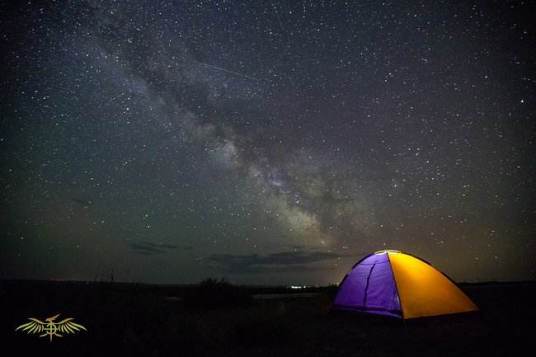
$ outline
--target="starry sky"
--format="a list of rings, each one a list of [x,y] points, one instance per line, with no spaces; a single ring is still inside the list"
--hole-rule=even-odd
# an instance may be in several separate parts
[[[2,57],[0,151],[0,278],[107,280],[160,283],[190,283],[217,276],[242,284],[337,284],[354,263],[366,254],[390,247],[425,258],[457,281],[536,280],[535,140],[536,136],[536,46],[535,3],[516,1],[198,1],[87,1],[9,1],[0,4]]]

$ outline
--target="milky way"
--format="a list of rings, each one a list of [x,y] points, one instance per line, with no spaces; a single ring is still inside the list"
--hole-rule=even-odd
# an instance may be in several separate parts
[[[255,284],[296,283],[325,284],[338,282],[357,259],[376,250],[390,248],[410,252],[430,261],[457,280],[475,281],[535,279],[535,171],[536,29],[531,17],[536,7],[523,2],[415,2],[411,5],[388,2],[275,1],[271,2],[211,1],[58,1],[49,3],[2,4],[2,115],[0,145],[1,216],[0,269],[3,278],[75,279],[88,280],[110,279],[163,283],[189,283],[208,277],[224,277],[235,282]]]

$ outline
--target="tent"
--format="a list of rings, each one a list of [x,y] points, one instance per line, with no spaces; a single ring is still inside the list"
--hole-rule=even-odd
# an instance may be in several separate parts
[[[391,316],[406,319],[466,312],[477,311],[478,307],[458,288],[452,280],[426,262],[409,254],[391,250],[384,250],[367,256],[354,265],[350,272],[345,276],[339,287],[333,306],[334,310],[349,310]]]

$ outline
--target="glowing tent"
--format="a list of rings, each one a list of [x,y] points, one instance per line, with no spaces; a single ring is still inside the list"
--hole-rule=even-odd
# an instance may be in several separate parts
[[[338,292],[333,305],[333,309],[357,311],[392,316],[405,319],[475,311],[479,309],[449,278],[426,262],[413,256],[396,251],[386,250],[369,255],[356,263],[340,284]]]

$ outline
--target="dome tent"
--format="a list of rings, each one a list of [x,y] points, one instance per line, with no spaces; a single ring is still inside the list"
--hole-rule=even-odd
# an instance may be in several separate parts
[[[477,311],[478,307],[458,288],[452,280],[426,262],[411,255],[391,250],[385,250],[371,254],[356,263],[340,284],[333,306],[334,310],[349,310],[391,316],[406,319],[466,312]]]

